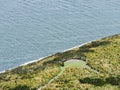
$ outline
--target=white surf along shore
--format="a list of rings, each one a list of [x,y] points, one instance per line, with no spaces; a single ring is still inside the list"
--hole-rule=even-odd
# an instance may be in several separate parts
[[[55,54],[50,54],[50,55],[43,57],[42,57],[38,59],[27,62],[16,67],[11,68],[7,69],[10,70],[11,70],[20,66],[24,66],[30,64],[41,60],[52,55],[53,55]],[[60,52],[61,53],[74,49],[82,46],[92,42],[97,40],[93,40],[91,41],[90,41],[83,43],[79,45],[77,45],[73,47]],[[2,70],[4,71],[1,71],[0,73],[4,73],[4,72],[8,70]]]

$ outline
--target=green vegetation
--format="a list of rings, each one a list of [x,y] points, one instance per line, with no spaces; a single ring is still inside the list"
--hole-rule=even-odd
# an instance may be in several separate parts
[[[115,35],[113,36],[108,37],[98,40],[97,40],[82,46],[65,52],[56,54],[48,57],[36,62],[23,66],[21,66],[12,70],[9,70],[4,73],[0,73],[0,90],[35,90],[41,87],[42,87],[41,90],[119,90],[120,88],[120,35]],[[71,59],[77,59],[84,60],[85,62],[81,63],[77,63],[75,62],[71,64],[72,63],[63,63]],[[90,68],[87,68],[83,66],[86,65],[85,61]],[[92,70],[96,70],[100,73],[96,73]]]
[[[74,61],[69,61],[64,63],[64,67],[85,67],[86,66],[86,62],[84,61],[79,60],[81,61],[72,60]]]

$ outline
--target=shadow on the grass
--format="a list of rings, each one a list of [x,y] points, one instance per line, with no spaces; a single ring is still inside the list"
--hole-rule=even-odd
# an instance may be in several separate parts
[[[120,84],[120,77],[109,77],[104,79],[98,78],[93,78],[85,77],[87,78],[79,79],[80,83],[83,83],[92,84],[96,86],[103,86],[105,84],[118,85]]]
[[[31,89],[27,86],[25,85],[24,85],[19,85],[15,87],[8,90],[37,90],[35,89],[37,88]]]

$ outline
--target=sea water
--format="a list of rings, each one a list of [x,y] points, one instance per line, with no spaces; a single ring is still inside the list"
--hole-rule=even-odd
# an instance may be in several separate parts
[[[13,68],[30,61],[46,56],[59,52],[64,51],[64,50],[83,43],[103,37],[115,34],[120,33],[120,0],[0,0],[0,71],[6,70],[10,68]]]

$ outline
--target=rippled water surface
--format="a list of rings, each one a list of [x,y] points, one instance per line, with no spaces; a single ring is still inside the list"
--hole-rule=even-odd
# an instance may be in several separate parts
[[[120,33],[120,0],[0,0],[0,71],[15,67],[26,62],[58,52],[59,52],[77,45],[84,43],[88,41],[93,40],[110,35]]]

